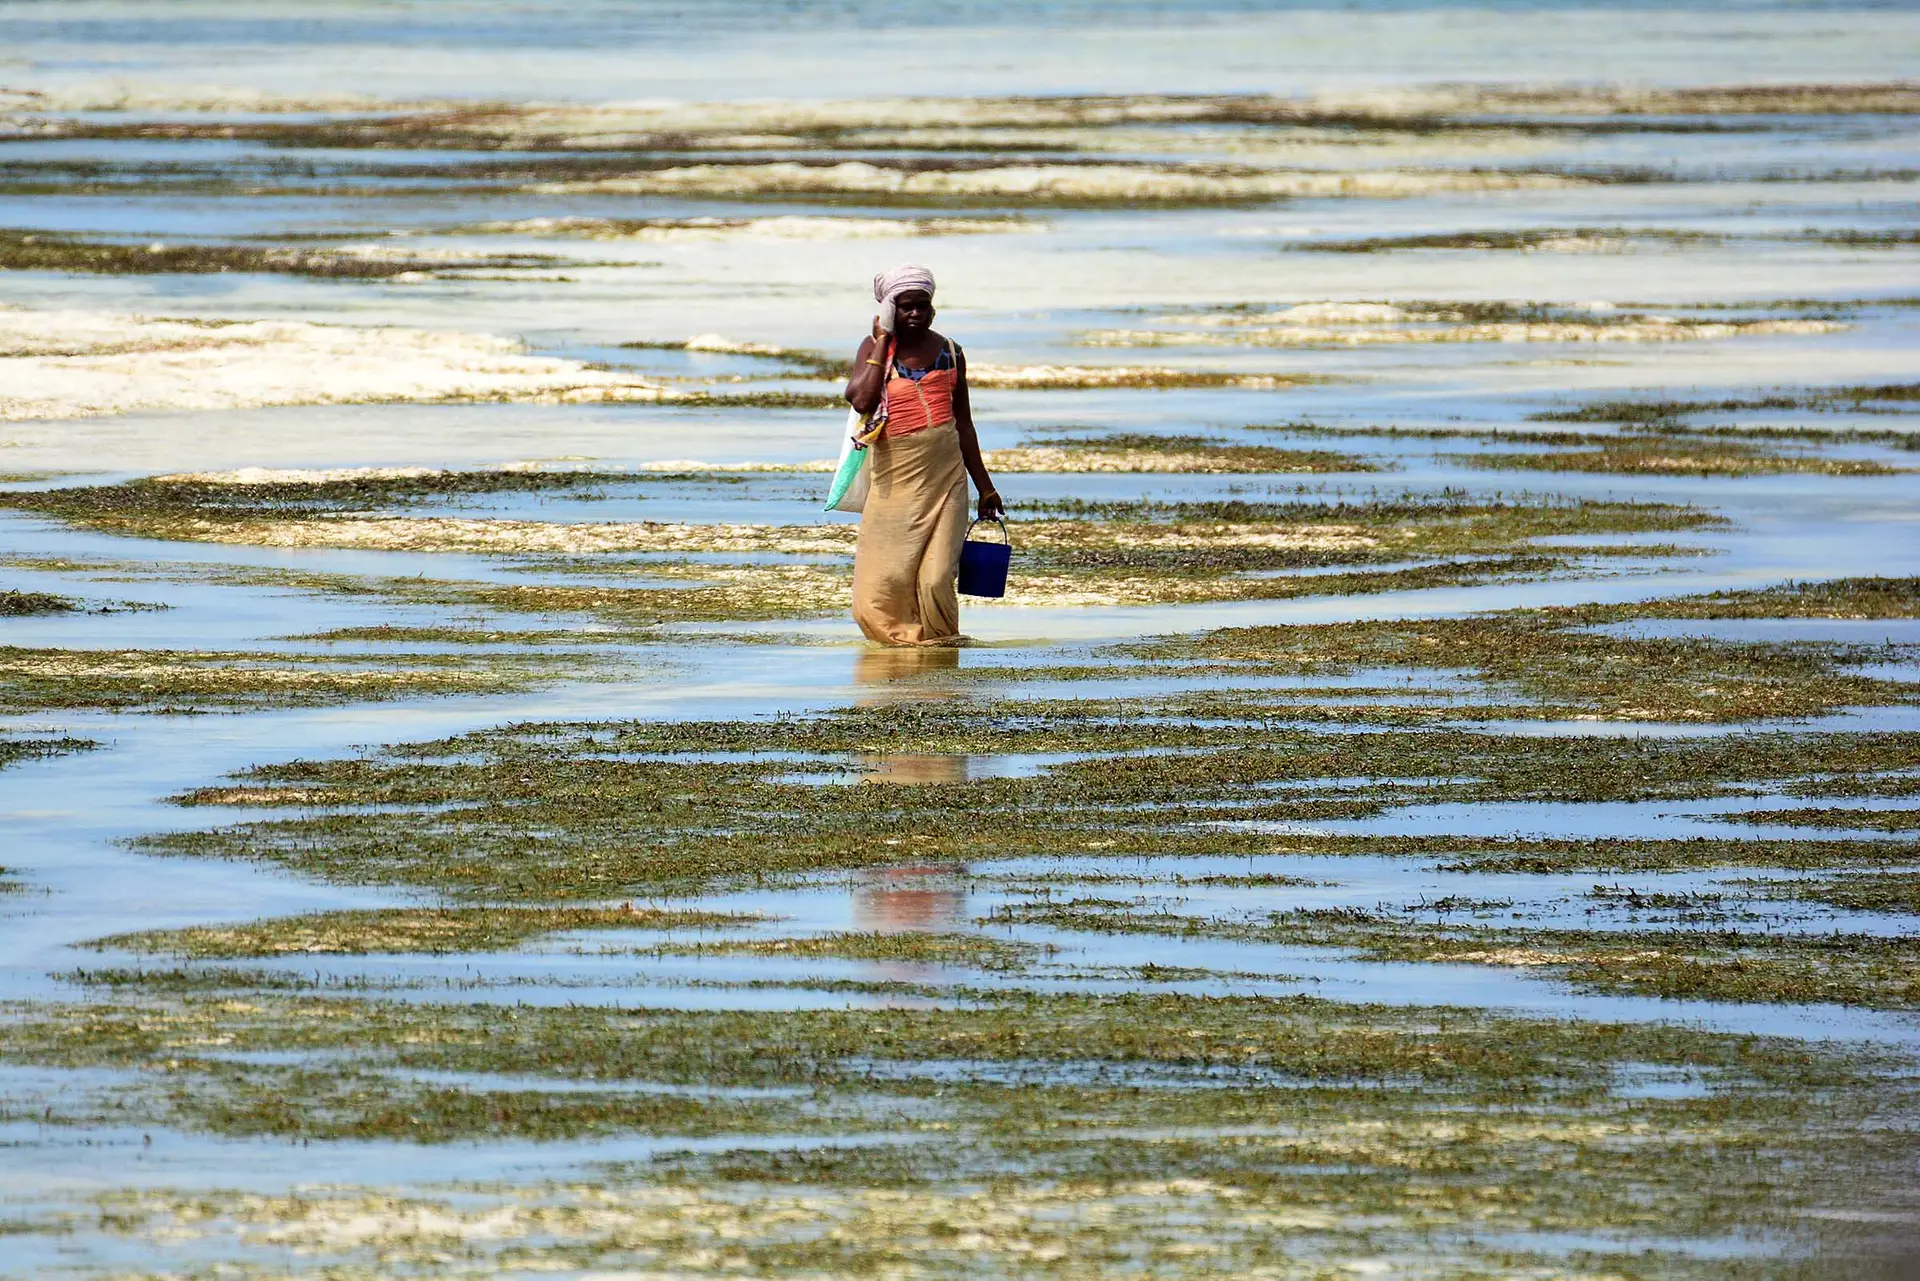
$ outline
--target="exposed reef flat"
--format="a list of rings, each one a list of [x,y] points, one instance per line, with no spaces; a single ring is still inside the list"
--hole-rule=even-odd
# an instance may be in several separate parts
[[[1826,316],[1783,317],[1775,315],[1710,317],[1677,316],[1639,309],[1624,309],[1608,303],[1582,308],[1534,305],[1455,303],[1400,304],[1366,303],[1307,303],[1271,310],[1242,306],[1166,317],[1181,329],[1095,329],[1079,336],[1084,345],[1100,347],[1231,346],[1330,347],[1425,343],[1658,343],[1775,335],[1811,336],[1843,331],[1845,322]]]
[[[1026,164],[960,168],[906,167],[858,161],[818,164],[785,161],[759,164],[707,164],[661,168],[634,174],[538,184],[529,189],[540,194],[705,195],[737,198],[784,196],[849,196],[915,203],[939,203],[951,200],[1016,200],[1060,205],[1137,203],[1192,204],[1247,202],[1314,197],[1404,198],[1458,192],[1487,192],[1579,186],[1580,179],[1550,174],[1400,170],[1338,173],[1267,173],[1143,164]]]
[[[289,586],[414,603],[495,611],[589,613],[629,626],[683,621],[818,616],[843,592],[855,533],[851,526],[633,522],[548,522],[407,513],[404,508],[435,496],[539,490],[565,494],[588,486],[645,483],[645,475],[538,470],[420,473],[336,476],[174,478],[0,493],[0,506],[44,513],[83,527],[122,535],[259,546],[489,552],[579,558],[537,567],[625,581],[578,586],[559,581],[528,585],[336,575],[284,576]],[[1616,535],[1715,528],[1721,521],[1709,512],[1671,505],[1558,500],[1385,499],[1358,495],[1351,501],[1162,503],[1065,501],[1038,505],[1021,530],[1025,566],[1010,603],[1029,605],[1255,600],[1379,592],[1546,576],[1587,560],[1684,554],[1680,548],[1601,541]],[[1283,452],[1201,455],[1200,475],[1222,469],[1222,458],[1272,467]],[[592,558],[618,552],[648,552],[671,558],[606,564]],[[1533,540],[1548,536],[1586,538],[1545,552]]]
[[[999,216],[888,218],[847,215],[788,215],[745,218],[696,217],[692,218],[617,219],[581,217],[535,218],[476,224],[470,230],[483,234],[652,242],[827,241],[846,239],[890,239],[898,237],[1045,232],[1047,223],[1036,218]]]

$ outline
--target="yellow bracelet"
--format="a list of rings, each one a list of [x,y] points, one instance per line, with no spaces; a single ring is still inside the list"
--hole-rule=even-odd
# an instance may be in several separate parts
[[[875,366],[881,366],[885,362],[869,359],[864,362],[865,364]]]

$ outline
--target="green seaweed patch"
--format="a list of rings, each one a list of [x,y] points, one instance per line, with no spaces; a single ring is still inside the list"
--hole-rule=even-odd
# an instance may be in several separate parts
[[[1726,518],[1701,508],[1668,503],[1559,498],[1544,496],[1510,499],[1473,497],[1452,490],[1432,495],[1410,493],[1396,497],[1336,498],[1329,502],[1267,502],[1230,499],[1203,501],[1105,500],[1066,499],[1030,505],[1034,511],[1086,520],[1156,524],[1185,521],[1261,524],[1334,524],[1398,530],[1411,521],[1427,521],[1464,531],[1464,536],[1446,546],[1448,550],[1473,551],[1507,547],[1514,541],[1536,537],[1725,528]]]
[[[436,605],[493,612],[590,616],[628,629],[642,629],[683,622],[733,622],[821,617],[840,612],[851,578],[850,568],[842,565],[789,564],[718,567],[691,562],[657,562],[644,568],[649,576],[707,580],[710,586],[633,586],[498,585],[463,581],[394,579],[382,581],[374,590],[401,603]]]
[[[1687,337],[1716,338],[1746,333],[1831,332],[1856,311],[1856,305],[1818,300],[1783,300],[1755,305],[1701,304],[1690,309],[1696,314],[1680,320],[1649,304],[1572,305],[1534,300],[1437,299],[1389,301],[1379,299],[1327,304],[1240,303],[1165,311],[1158,319],[1179,329],[1114,329],[1083,331],[1076,341],[1092,347],[1261,346],[1288,348],[1414,343],[1612,341],[1667,341]]]
[[[1920,400],[1920,383],[1843,386],[1761,396],[1712,399],[1627,399],[1594,401],[1571,409],[1544,411],[1530,416],[1535,421],[1566,422],[1605,422],[1654,426],[1680,424],[1688,418],[1704,414],[1785,411],[1861,412]]]
[[[362,808],[143,837],[137,846],[152,853],[265,861],[344,883],[426,886],[477,900],[574,900],[763,883],[813,872],[1003,859],[1262,854],[1303,849],[1285,824],[1380,815],[1398,806],[1435,803],[1645,801],[1749,795],[1809,778],[1920,767],[1920,735],[1764,733],[1675,738],[1510,735],[1428,727],[1321,731],[1270,703],[1226,701],[1196,709],[1185,694],[1160,699],[1022,699],[993,702],[953,697],[850,708],[833,714],[766,722],[515,726],[361,757],[260,767],[237,778],[239,795],[203,799],[253,805],[313,798]],[[925,781],[912,786],[823,786],[794,776],[798,759],[845,771],[863,757],[1066,754],[1031,777]],[[1406,852],[1442,856],[1459,845],[1436,841]],[[1520,858],[1528,847],[1495,846],[1499,856]]]
[[[256,921],[249,924],[146,931],[108,936],[85,945],[100,950],[120,950],[190,959],[230,959],[301,954],[441,953],[503,951],[547,935],[583,930],[702,930],[751,924],[764,918],[732,913],[626,905],[612,908],[499,906],[342,911]]]
[[[1758,825],[1875,831],[1894,833],[1920,830],[1920,809],[1881,809],[1826,806],[1734,811],[1717,816],[1717,820]]]
[[[1794,1111],[1790,1091],[1742,1083],[1709,1099],[1514,1098],[1461,1122],[1457,1099],[1431,1091],[1422,1103],[1369,1091],[1219,1089],[1152,1092],[1070,1087],[963,1092],[968,1123],[939,1132],[903,1127],[879,1143],[802,1139],[771,1144],[710,1144],[592,1170],[591,1179],[404,1194],[379,1186],[304,1187],[286,1196],[233,1191],[118,1190],[87,1206],[89,1218],[142,1241],[190,1229],[203,1253],[229,1240],[237,1253],[264,1236],[308,1260],[445,1270],[448,1253],[488,1276],[535,1269],[692,1276],[722,1268],[763,1276],[901,1276],[1326,1277],[1382,1255],[1441,1275],[1681,1277],[1734,1281],[1751,1274],[1751,1256],[1720,1257],[1727,1242],[1765,1234],[1766,1249],[1817,1252],[1836,1218],[1854,1233],[1867,1213],[1899,1219],[1900,1127],[1873,1123],[1874,1105],[1895,1116],[1906,1096],[1895,1086],[1809,1092],[1813,1106]],[[1845,1239],[1803,1272],[1856,1264],[1859,1242]],[[1651,1078],[1687,1085],[1697,1078],[1677,1068]],[[1558,1235],[1577,1236],[1584,1248],[1563,1250]]]
[[[1659,556],[1661,548],[1566,543],[1547,552],[1532,545],[1536,538],[1716,528],[1723,518],[1698,509],[1671,505],[1553,500],[1515,501],[1475,499],[1451,494],[1311,502],[1062,500],[1029,504],[1022,530],[1018,600],[1035,603],[1093,602],[1124,603],[1272,599],[1394,591],[1549,576],[1579,567],[1581,556]],[[1284,571],[1362,566],[1339,573],[1291,574]]]
[[[92,740],[63,736],[56,738],[34,738],[0,737],[0,768],[22,761],[55,757],[95,749],[100,745]]]
[[[615,564],[574,556],[540,561],[541,571],[586,573],[629,580],[611,586],[522,585],[418,577],[388,578],[242,565],[126,566],[129,578],[165,578],[378,598],[409,606],[435,606],[492,614],[576,615],[590,617],[614,629],[604,634],[569,629],[515,640],[531,647],[603,638],[611,643],[659,639],[652,629],[666,623],[755,621],[814,617],[833,612],[844,597],[851,567],[841,564],[785,563],[718,564],[706,561],[670,560]],[[133,536],[211,541],[279,541],[280,545],[367,545],[340,542],[328,512],[297,506],[250,507],[237,502],[227,507],[170,506],[160,514],[110,505],[60,513],[90,527]],[[659,526],[662,537],[680,531],[697,551],[781,551],[780,537],[792,533],[804,539],[806,552],[817,552],[823,539],[851,546],[846,527],[715,526],[708,544],[700,543],[700,526]],[[425,663],[509,670],[519,663],[555,670],[556,656],[535,654],[463,659],[439,655],[397,654],[359,658],[334,654],[309,661],[325,663]],[[432,518],[373,523],[378,546],[425,549],[451,545]],[[387,633],[376,627],[313,638],[327,640],[381,640],[407,635],[409,628]],[[539,538],[556,532],[563,543],[583,529],[588,543],[599,526],[530,526]],[[444,628],[426,628],[420,639],[434,644],[472,640]],[[92,563],[74,563],[73,570],[95,572]],[[760,531],[742,544],[741,530]]]
[[[173,1122],[230,1137],[268,1137],[314,1141],[386,1141],[442,1143],[504,1137],[543,1143],[608,1135],[658,1135],[690,1140],[728,1135],[839,1133],[878,1119],[836,1100],[821,1101],[606,1091],[483,1090],[397,1081],[382,1075],[337,1071],[305,1072],[247,1067],[214,1070],[219,1089],[175,1095]]]
[[[696,407],[711,407],[810,410],[845,410],[847,403],[843,396],[837,394],[776,390],[742,392],[720,392],[704,391],[691,393],[678,399],[675,404]]]
[[[832,1010],[715,1010],[394,1002],[268,993],[245,1003],[196,995],[68,1006],[18,1005],[1,1055],[6,1061],[61,1066],[131,1065],[203,1058],[210,1044],[226,1051],[351,1052],[364,1068],[527,1074],[559,1079],[642,1081],[712,1088],[830,1083],[872,1084],[893,1075],[892,1065],[973,1061],[1054,1067],[1087,1063],[1265,1067],[1306,1082],[1390,1081],[1501,1088],[1518,1079],[1590,1087],[1610,1077],[1613,1054],[1647,1063],[1742,1071],[1757,1080],[1809,1086],[1860,1081],[1859,1062],[1836,1057],[1819,1077],[1798,1077],[1820,1056],[1801,1041],[1710,1035],[1651,1025],[1609,1025],[1509,1017],[1470,1010],[1341,1003],[1308,996],[1201,996],[1162,991],[1105,995],[973,991],[966,1006]]]
[[[911,1267],[955,1275],[1051,1271],[1084,1259],[1101,1275],[1302,1275],[1385,1254],[1486,1275],[1566,1273],[1567,1258],[1462,1242],[1574,1231],[1623,1241],[1603,1270],[1621,1275],[1743,1275],[1687,1256],[1638,1253],[1650,1233],[1684,1246],[1764,1229],[1800,1243],[1829,1211],[1895,1208],[1911,1180],[1912,1053],[1666,1026],[1520,1018],[1470,1009],[1351,1004],[1303,998],[965,993],[958,1004],[763,1011],[422,1003],[311,995],[278,974],[252,994],[200,985],[185,972],[91,971],[71,977],[101,989],[82,1002],[8,1004],[0,1060],[46,1066],[132,1068],[140,1078],[76,1114],[7,1099],[0,1119],[48,1124],[162,1125],[225,1136],[422,1143],[634,1134],[753,1142],[665,1143],[660,1157],[526,1189],[487,1183],[397,1197],[387,1187],[306,1189],[285,1196],[141,1188],[104,1193],[87,1220],[141,1242],[190,1228],[207,1257],[263,1239],[323,1266],[443,1269],[450,1249],[475,1270],[711,1271],[717,1263],[771,1275],[871,1275]]]
[[[1771,122],[1716,118],[1726,114],[1910,112],[1910,94],[1904,85],[1717,86],[1710,90],[1570,92],[1561,88],[1504,93],[1473,85],[1444,103],[1345,104],[1253,94],[1009,96],[914,100],[900,113],[909,123],[823,113],[809,104],[777,104],[745,116],[722,104],[709,117],[680,112],[668,119],[501,103],[387,104],[376,114],[346,113],[292,118],[130,118],[117,114],[34,114],[35,130],[59,137],[116,140],[241,140],[284,150],[344,150],[580,153],[613,153],[626,160],[660,152],[727,157],[746,151],[869,153],[928,152],[1111,153],[1105,135],[1129,136],[1149,127],[1229,126],[1228,136],[1301,133],[1320,144],[1398,142],[1417,137],[1543,137],[1748,132],[1775,128]],[[735,219],[664,219],[604,220],[622,232],[653,227],[728,227]]]
[[[1332,439],[1397,439],[1459,442],[1470,441],[1486,444],[1524,444],[1562,446],[1601,445],[1618,438],[1616,433],[1561,430],[1502,429],[1497,431],[1484,431],[1461,427],[1409,426],[1386,424],[1364,425],[1327,425],[1303,419],[1283,422],[1246,424],[1243,430]]]
[[[1615,883],[1595,885],[1585,897],[1589,914],[1608,913],[1635,925],[1647,922],[1682,924],[1751,924],[1769,921],[1768,915],[1755,911],[1749,901],[1721,892],[1649,889]],[[1419,909],[1444,913],[1454,910],[1452,898],[1418,905]],[[1512,913],[1514,920],[1536,914],[1530,910]],[[1511,908],[1514,904],[1509,899],[1504,906]]]
[[[1668,246],[1709,246],[1723,242],[1724,236],[1678,229],[1597,227],[1582,228],[1539,228],[1483,230],[1338,240],[1288,241],[1285,248],[1297,251],[1363,254],[1414,250],[1533,251],[1544,250],[1568,251],[1590,246],[1597,249],[1628,246],[1637,241]]]
[[[1440,871],[1558,875],[1571,872],[1622,874],[1749,868],[1817,870],[1868,866],[1899,867],[1912,862],[1912,843],[1898,840],[1792,839],[1759,839],[1718,837],[1567,839],[1520,837],[1373,837],[1341,836],[1298,841],[1290,848],[1303,853],[1346,853],[1441,859],[1430,866]]]
[[[1077,886],[1097,885],[1158,886],[1177,888],[1305,888],[1335,884],[1283,873],[1215,874],[1189,875],[1176,872],[1144,873],[1094,872],[1079,870],[1072,875],[1071,883]],[[1055,883],[1052,877],[975,873],[972,880],[1006,887],[1015,892],[1036,892],[1039,888]],[[1205,976],[1211,971],[1193,971],[1193,977]],[[1156,967],[1171,973],[1169,967]]]
[[[1761,449],[1738,441],[1701,441],[1667,437],[1624,437],[1601,441],[1598,448],[1546,453],[1509,452],[1444,455],[1445,459],[1481,469],[1645,475],[1703,475],[1736,477],[1790,473],[1835,476],[1885,476],[1909,471],[1872,460],[1837,458],[1806,452],[1789,454]]]
[[[1391,557],[1341,537],[1329,541],[1312,532],[1265,538],[1230,527],[1174,528],[1147,538],[1091,522],[1027,522],[1023,528],[1022,571],[1010,602],[1028,606],[1173,603],[1365,594],[1546,578],[1580,563],[1571,555],[1525,554],[1467,556],[1414,566],[1298,575],[1274,572],[1421,555],[1404,542]],[[638,579],[634,586],[499,585],[466,581],[395,579],[322,589],[376,592],[401,603],[487,611],[587,615],[628,631],[675,623],[798,619],[835,614],[850,582],[850,566],[840,559],[829,563],[767,563],[726,565],[690,560],[611,566],[587,560],[541,562],[541,570]],[[1590,546],[1577,549],[1580,555],[1659,556],[1660,548]],[[779,539],[796,531],[811,544],[839,538],[844,526],[768,532]],[[661,579],[698,586],[654,585]]]
[[[1639,930],[1627,938],[1601,931],[1469,931],[1446,940],[1424,939],[1407,944],[1360,945],[1370,957],[1549,969],[1578,991],[1738,1003],[1833,1004],[1895,1010],[1920,1009],[1920,939],[1851,933],[1802,938],[1733,930]]]
[[[1023,440],[1016,448],[988,452],[987,461],[996,472],[1169,472],[1203,474],[1246,474],[1375,472],[1381,465],[1353,455],[1326,450],[1305,450],[1229,442],[1213,437],[1112,432],[1103,436]]]
[[[1237,572],[1255,574],[1341,563],[1342,556],[1322,553],[1303,556],[1289,548],[1192,549],[1084,548],[1061,551],[1023,546],[1025,576],[1013,600],[1025,604],[1087,603],[1150,604],[1290,599],[1371,594],[1543,580],[1572,571],[1578,564],[1572,557],[1533,555],[1477,557],[1389,570],[1363,570],[1295,575],[1274,572],[1271,576],[1222,577]],[[1127,577],[1101,578],[1128,570]],[[1050,571],[1061,576],[1051,582],[1045,577]]]
[[[770,344],[693,340],[681,341],[635,341],[618,344],[622,350],[667,350],[742,357],[778,362],[790,375],[826,379],[840,379],[847,376],[849,363],[847,359],[812,350],[782,347]]]
[[[0,618],[42,616],[80,612],[97,615],[137,612],[156,612],[168,610],[173,606],[157,602],[123,601],[90,604],[80,600],[51,593],[9,591],[0,593]]]
[[[1894,774],[1845,775],[1801,781],[1789,787],[1784,794],[1810,798],[1855,797],[1900,798],[1920,797],[1920,774],[1898,773]]]
[[[1807,233],[1809,238],[1823,243],[1862,248],[1890,248],[1907,245],[1920,244],[1920,229],[1869,230],[1851,229]]]
[[[1117,1184],[1117,1194],[1151,1202],[1178,1190],[1138,1180],[1223,1179],[1242,1214],[1254,1195],[1310,1196],[1342,1216],[1377,1198],[1405,1208],[1408,1179],[1435,1186],[1411,1204],[1486,1229],[1488,1162],[1529,1172],[1517,1187],[1563,1177],[1569,1186],[1550,1198],[1519,1195],[1509,1209],[1536,1222],[1573,1213],[1572,1186],[1608,1169],[1603,1187],[1631,1201],[1648,1191],[1637,1173],[1621,1189],[1623,1150],[1648,1157],[1651,1170],[1675,1165],[1659,1134],[1703,1150],[1672,1186],[1698,1188],[1706,1152],[1731,1154],[1749,1179],[1755,1144],[1805,1129],[1828,1144],[1906,1097],[1895,1074],[1911,1056],[1661,1027],[1518,1019],[1459,1009],[1339,1005],[1310,998],[1207,998],[1160,992],[1107,997],[974,994],[968,1006],[808,1011],[671,1011],[576,1006],[418,1005],[264,992],[251,997],[115,988],[109,1000],[14,1009],[4,1059],[42,1065],[135,1067],[147,1082],[116,1095],[113,1118],[236,1136],[443,1142],[487,1136],[550,1139],[617,1132],[697,1137],[857,1133],[932,1140],[962,1166],[948,1173],[1017,1196],[1029,1180]],[[419,1081],[421,1072],[509,1075],[578,1083],[568,1090]],[[1647,1076],[1703,1085],[1697,1097],[1628,1100],[1614,1091]],[[950,1079],[953,1065],[995,1069],[1008,1083]],[[1723,1191],[1692,1211],[1718,1217],[1736,1212]],[[234,1061],[249,1053],[308,1059],[292,1067]],[[1767,1177],[1765,1203],[1779,1205],[1781,1183]],[[1491,1145],[1463,1165],[1460,1145]],[[737,1158],[768,1176],[750,1148]]]
[[[1758,442],[1787,442],[1806,445],[1879,446],[1905,450],[1920,449],[1920,432],[1817,427],[1802,425],[1691,425],[1678,421],[1624,422],[1610,431],[1504,428],[1497,430],[1387,425],[1329,426],[1303,420],[1271,424],[1248,424],[1246,430],[1328,439],[1358,438],[1424,440],[1506,447],[1518,445],[1592,449],[1659,448],[1667,440],[1677,449],[1710,450],[1723,440],[1749,447]]]
[[[1294,251],[1342,253],[1377,253],[1428,250],[1532,252],[1616,252],[1640,247],[1687,248],[1717,247],[1728,242],[1813,242],[1863,248],[1891,248],[1920,242],[1920,232],[1908,229],[1882,230],[1852,229],[1775,234],[1742,233],[1736,236],[1675,228],[1595,226],[1473,230],[1400,236],[1286,242],[1284,248]]]
[[[1680,597],[1618,604],[1586,604],[1544,611],[1550,616],[1588,623],[1608,623],[1644,619],[1698,619],[1702,620],[1775,619],[1886,620],[1920,618],[1920,577],[1862,577],[1815,581],[1792,580],[1766,588],[1731,589]]]
[[[306,1142],[377,1141],[434,1144],[501,1138],[545,1142],[615,1135],[655,1135],[689,1139],[736,1135],[842,1133],[861,1125],[913,1125],[909,1116],[862,1107],[858,1101],[826,1097],[746,1097],[714,1091],[506,1088],[422,1082],[405,1074],[330,1064],[320,1068],[242,1063],[184,1056],[154,1067],[152,1083],[129,1091],[102,1120],[151,1124],[233,1138],[272,1138]]]
[[[477,626],[412,626],[382,624],[331,629],[321,632],[280,637],[289,642],[474,645],[479,646],[585,646],[633,643],[660,639],[661,633],[653,629],[501,628]]]
[[[643,473],[505,468],[404,474],[372,472],[359,475],[248,481],[242,477],[206,478],[194,475],[142,478],[114,485],[69,487],[30,491],[0,491],[0,505],[37,512],[88,527],[149,537],[191,537],[195,524],[247,521],[269,515],[292,519],[413,506],[450,496],[516,492],[596,493],[611,485],[634,486],[651,478]]]
[[[1391,620],[1231,629],[1117,646],[1110,652],[1130,658],[1231,664],[1243,672],[1330,673],[1379,668],[1464,672],[1518,703],[1503,705],[1497,715],[1536,718],[1729,722],[1820,715],[1848,705],[1902,705],[1920,700],[1911,684],[1863,676],[1849,669],[1864,659],[1888,657],[1886,650],[1801,642],[1736,642],[1697,637],[1635,637],[1593,633],[1583,628],[1592,617],[1581,608],[1413,621]],[[1663,617],[1663,602],[1650,602],[1632,617]]]
[[[413,578],[387,578],[238,566],[208,566],[205,576],[226,582],[385,600],[408,606],[433,606],[483,615],[537,614],[544,625],[565,614],[590,618],[611,631],[578,633],[576,629],[527,631],[526,646],[603,635],[611,642],[661,640],[657,626],[683,622],[734,622],[809,618],[836,612],[850,582],[850,564],[754,563],[740,565],[688,560],[609,563],[587,559],[556,557],[523,564],[547,573],[575,572],[607,581],[588,586]],[[522,653],[478,658],[412,654],[326,655],[316,661],[378,663],[420,660],[486,666],[530,662],[543,672],[559,670],[565,654]],[[425,638],[436,644],[453,639],[439,628],[427,628]],[[364,639],[382,639],[376,626]]]
[[[0,647],[0,709],[18,711],[72,708],[178,711],[283,706],[310,706],[422,696],[523,690],[556,675],[555,660],[533,655],[480,659],[464,655],[408,654],[385,656],[341,656],[145,649],[106,650]]]
[[[844,931],[820,935],[778,938],[751,938],[654,944],[640,950],[643,955],[669,957],[743,956],[801,960],[823,959],[968,967],[996,971],[1024,970],[1033,958],[1052,949],[974,934],[864,931]]]
[[[227,992],[313,992],[324,986],[320,977],[264,968],[227,966],[190,966],[182,967],[121,967],[81,968],[54,974],[56,980],[96,990],[145,992],[158,995]]]
[[[1758,898],[1818,903],[1848,911],[1889,915],[1920,916],[1920,875],[1911,866],[1900,869],[1853,870],[1792,878],[1754,878],[1735,882]]]
[[[81,607],[78,602],[69,598],[48,593],[10,590],[0,593],[0,617],[23,617],[73,612]]]
[[[481,255],[451,259],[423,254],[412,256],[398,252],[358,252],[342,248],[271,248],[226,244],[116,243],[47,232],[28,232],[0,229],[0,270],[123,275],[269,273],[340,279],[385,279],[407,275],[502,271],[592,265],[550,255]]]
[[[1852,933],[1801,935],[1721,928],[1637,928],[1632,931],[1510,927],[1418,918],[1421,909],[1306,908],[1229,918],[1169,911],[1144,903],[1102,899],[1046,900],[1003,905],[990,920],[1076,931],[1221,939],[1341,950],[1374,961],[1480,965],[1531,970],[1553,975],[1579,991],[1733,1003],[1834,1004],[1896,1010],[1920,1010],[1920,938]]]
[[[569,554],[539,567],[635,580],[636,587],[521,586],[423,579],[371,579],[228,568],[223,579],[386,597],[399,603],[517,613],[590,614],[629,630],[673,623],[820,617],[844,594],[851,537],[847,526],[566,525],[380,517],[350,522],[330,518],[421,494],[411,478],[235,485],[183,479],[43,492],[19,502],[92,528],[147,537],[254,543]],[[1664,504],[1540,498],[1480,499],[1448,494],[1311,502],[1061,502],[1034,504],[1022,536],[1022,565],[1013,603],[1027,605],[1148,604],[1372,593],[1544,577],[1581,567],[1581,558],[1678,555],[1683,547],[1587,543],[1538,550],[1534,538],[1719,528],[1724,518],[1696,508]],[[598,553],[635,547],[678,553],[778,553],[785,560],[727,564],[685,559],[608,564]],[[456,491],[556,483],[551,477],[511,472],[432,478]],[[1350,567],[1343,573],[1301,575],[1285,571]]]
[[[1657,425],[1646,430],[1675,434],[1682,434],[1705,441],[1728,439],[1747,441],[1781,441],[1819,445],[1878,446],[1911,452],[1920,451],[1920,432],[1850,428],[1833,429],[1805,426],[1707,424],[1683,428]]]

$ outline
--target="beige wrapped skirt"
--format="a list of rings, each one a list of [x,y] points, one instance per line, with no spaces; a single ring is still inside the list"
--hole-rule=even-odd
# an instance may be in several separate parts
[[[956,577],[967,525],[967,481],[955,424],[951,421],[905,435],[880,437],[870,447],[870,490],[860,522],[853,586],[853,616],[870,640],[893,645],[953,645],[960,640]]]

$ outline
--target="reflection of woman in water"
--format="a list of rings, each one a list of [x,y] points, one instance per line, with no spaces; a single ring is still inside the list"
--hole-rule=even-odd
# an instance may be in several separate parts
[[[894,311],[894,329],[890,334],[877,316],[871,335],[862,341],[845,397],[863,415],[885,406],[885,427],[869,447],[870,492],[861,518],[853,587],[853,615],[868,639],[891,645],[952,645],[960,642],[956,574],[966,531],[967,477],[979,491],[979,517],[989,520],[1002,514],[1003,506],[981,457],[970,408],[964,351],[932,330],[934,279],[925,268],[901,265],[874,278],[875,300]]]

